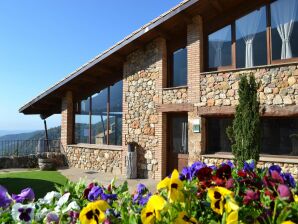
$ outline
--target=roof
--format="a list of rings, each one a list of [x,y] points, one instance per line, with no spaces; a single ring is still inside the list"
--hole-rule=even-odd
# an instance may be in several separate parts
[[[33,106],[34,108],[34,104],[41,100],[62,86],[69,82],[82,73],[88,69],[127,45],[146,33],[150,30],[156,27],[165,21],[174,16],[195,3],[199,0],[185,0],[179,4],[148,23],[132,33],[114,45],[110,48],[98,55],[71,73],[66,77],[52,86],[48,89],[40,94],[29,102],[27,103],[19,109],[19,112],[26,114],[34,114],[36,112],[31,113],[27,110]],[[36,114],[40,114],[37,110]]]
[[[201,15],[203,19],[204,32],[211,33],[222,26],[232,22],[236,18],[266,3],[270,3],[270,0],[247,1],[248,0],[184,0],[184,1],[145,25],[94,58],[42,93],[19,109],[19,112],[26,114],[40,114],[44,118],[61,112],[61,105],[62,99],[65,95],[66,91],[71,90],[74,94],[75,100],[78,101],[96,93],[123,78],[123,66],[126,56],[156,38],[162,36],[169,40],[170,38],[175,39],[182,35],[181,32],[187,25],[193,22],[193,17],[197,15]]]

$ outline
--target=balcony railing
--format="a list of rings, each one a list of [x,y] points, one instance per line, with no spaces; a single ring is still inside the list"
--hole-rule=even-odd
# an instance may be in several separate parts
[[[22,156],[33,155],[48,152],[60,152],[61,143],[60,139],[52,140],[47,140],[41,139],[39,140],[6,140],[0,141],[0,157],[17,156]]]

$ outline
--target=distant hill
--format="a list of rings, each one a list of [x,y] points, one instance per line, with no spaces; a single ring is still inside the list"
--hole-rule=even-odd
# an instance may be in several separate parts
[[[0,137],[0,141],[9,140],[38,140],[42,138],[45,138],[45,131],[43,130],[39,130],[37,131],[30,132],[26,133],[12,134],[5,135]],[[59,126],[49,129],[48,130],[48,135],[49,139],[60,139],[61,127]]]
[[[31,132],[33,131],[25,130],[0,130],[0,137],[7,135],[9,135],[21,133],[26,133]]]

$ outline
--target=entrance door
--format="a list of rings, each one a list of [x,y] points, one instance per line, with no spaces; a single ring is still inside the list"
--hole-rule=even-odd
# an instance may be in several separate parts
[[[180,171],[186,166],[188,165],[188,118],[186,113],[172,113],[174,114],[169,114],[168,119],[168,131],[169,135],[168,148],[167,165],[168,163],[167,170],[167,174],[169,174],[174,170],[172,169],[177,169]]]

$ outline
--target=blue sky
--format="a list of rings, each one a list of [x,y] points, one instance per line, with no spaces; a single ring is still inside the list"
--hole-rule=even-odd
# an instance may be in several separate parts
[[[43,128],[43,123],[38,116],[18,114],[18,109],[30,100],[83,64],[124,37],[177,4],[180,0],[112,0],[105,1],[97,0],[0,0],[0,125],[0,130],[34,130]],[[54,116],[48,119],[48,127],[60,125],[60,116]]]

